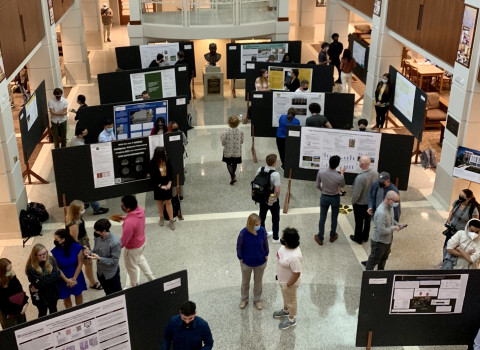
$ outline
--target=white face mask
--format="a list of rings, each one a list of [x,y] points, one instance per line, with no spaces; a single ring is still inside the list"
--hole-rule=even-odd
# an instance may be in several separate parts
[[[382,79],[382,80],[383,83],[387,83],[388,80],[386,79]]]
[[[399,203],[397,202],[393,202],[392,205],[393,209],[394,208],[398,207]]]
[[[80,215],[83,215],[85,213],[85,209],[83,209],[80,211]]]
[[[474,232],[470,231],[469,230],[468,235],[470,238],[471,239],[473,240],[477,238],[478,236],[478,234]]]

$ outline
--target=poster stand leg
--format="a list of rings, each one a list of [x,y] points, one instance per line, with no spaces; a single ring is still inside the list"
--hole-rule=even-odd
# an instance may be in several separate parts
[[[231,89],[233,98],[236,98],[235,81],[236,83],[235,78],[233,78],[232,81],[232,87]]]
[[[287,191],[283,208],[283,213],[288,213],[289,205],[291,194],[291,186],[292,174],[292,170],[290,167],[289,172],[289,178]]]
[[[248,98],[247,99],[247,111],[245,115],[245,118],[243,120],[243,124],[247,124],[249,119],[250,119],[249,109],[250,105],[250,102]]]
[[[355,105],[359,103],[360,101],[364,99],[364,94],[360,95],[360,96],[354,103]]]
[[[194,79],[192,76],[191,83],[191,90],[193,99],[196,99],[196,94],[194,84]]]
[[[420,141],[417,139],[416,138],[417,144],[416,148],[412,154],[412,157],[415,156],[415,162],[413,163],[418,164],[418,157],[422,152],[420,150]]]
[[[258,161],[255,148],[254,141],[254,125],[251,125],[251,129],[252,145],[251,150],[254,163],[258,163]]]
[[[66,224],[67,208],[66,196],[64,192],[62,195],[62,201],[64,213],[64,220]]]
[[[47,139],[46,140],[46,142],[45,141],[41,141],[41,143],[49,143],[53,143],[53,139],[48,139],[48,138],[51,134],[51,128],[49,123],[48,122],[47,129],[42,135],[40,139],[43,140]]]
[[[22,171],[22,176],[23,178],[27,177],[28,181],[29,182],[24,182],[24,184],[30,184],[28,185],[35,184],[49,184],[49,182],[44,179],[36,173],[30,169],[28,161],[26,163],[25,161],[26,169],[23,173]],[[35,177],[39,182],[32,182],[31,177],[31,176]]]
[[[180,177],[178,173],[176,176],[176,184],[177,182],[176,189],[176,195],[180,203],[180,197],[179,199],[180,191],[180,187],[179,183],[180,181]],[[179,220],[184,220],[182,213],[181,206],[181,204],[177,215],[177,216]]]
[[[373,334],[372,331],[368,331],[368,335],[367,342],[366,350],[371,350],[372,344],[372,338]]]
[[[388,111],[387,113],[385,123],[385,128],[388,128],[388,122],[390,121],[394,126],[395,127],[399,127],[396,123],[392,118],[391,119]]]

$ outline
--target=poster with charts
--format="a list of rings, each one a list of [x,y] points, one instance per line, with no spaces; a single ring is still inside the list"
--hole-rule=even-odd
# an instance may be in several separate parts
[[[288,52],[288,43],[259,43],[257,44],[245,44],[241,45],[241,72],[244,73],[246,72],[246,62],[252,61],[253,62],[266,62],[270,56],[270,55],[274,56],[274,62],[282,62],[284,54]]]
[[[179,43],[161,43],[163,44],[145,45],[139,45],[142,68],[148,68],[151,62],[157,58],[157,54],[161,53],[164,57],[166,65],[172,66],[176,63],[177,59],[177,54],[180,49],[179,47]]]
[[[26,107],[27,127],[29,131],[33,125],[38,117],[38,112],[36,94],[33,94],[29,101],[27,102]]]
[[[127,350],[131,348],[125,296],[123,295],[73,311],[21,329],[14,332],[18,350],[35,350],[58,349],[65,350],[106,349]]]
[[[431,275],[427,276],[417,275],[394,275],[393,280],[393,286],[391,295],[390,314],[401,315],[450,314],[455,314],[463,312],[462,311],[469,274],[449,274],[447,275]]]
[[[411,123],[413,118],[414,102],[415,100],[416,86],[407,79],[401,74],[398,71],[396,74],[396,81],[393,104]]]
[[[301,132],[300,154],[299,167],[306,169],[327,169],[329,166],[329,160],[331,156],[337,155],[341,158],[340,165],[337,170],[339,170],[345,167],[347,173],[361,173],[358,163],[360,156],[366,155],[371,158],[371,163],[370,168],[377,170],[379,156],[381,137],[381,133],[375,133],[333,129],[310,127],[302,127]]]
[[[286,115],[289,108],[295,108],[296,114],[296,118],[300,121],[300,125],[304,126],[307,118],[311,116],[308,106],[312,103],[319,103],[322,112],[324,109],[325,93],[313,93],[279,92],[273,92],[272,123],[272,127],[279,127],[279,119],[281,115]]]
[[[151,99],[173,97],[177,95],[176,91],[175,68],[170,69],[166,69],[142,73],[131,74],[130,78],[132,94],[132,101],[142,100],[142,92],[146,90],[149,94]]]
[[[93,170],[94,183],[94,187],[97,188],[111,186],[115,184],[115,176],[113,163],[112,142],[108,142],[104,143],[90,144],[92,166]]]

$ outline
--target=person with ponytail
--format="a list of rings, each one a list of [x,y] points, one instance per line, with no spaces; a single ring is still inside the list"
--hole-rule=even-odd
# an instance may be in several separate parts
[[[457,257],[456,263],[454,263],[453,269],[476,269],[480,260],[480,220],[475,218],[468,220],[464,230],[458,230],[447,243],[447,253],[454,257]]]
[[[292,107],[288,109],[288,110],[286,115],[281,115],[279,119],[277,131],[276,136],[276,140],[277,146],[281,161],[281,166],[283,170],[285,160],[285,149],[286,131],[287,125],[300,125],[300,121],[296,118],[295,119],[296,113],[296,109]]]

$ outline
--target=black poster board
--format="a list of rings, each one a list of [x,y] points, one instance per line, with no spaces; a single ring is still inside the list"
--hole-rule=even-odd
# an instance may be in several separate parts
[[[255,92],[255,81],[258,77],[259,71],[263,68],[267,70],[269,66],[276,67],[303,68],[310,69],[313,69],[310,85],[311,92],[332,92],[333,87],[334,65],[320,65],[298,64],[277,63],[265,62],[248,62],[246,70],[245,87],[245,100],[251,100],[251,94]]]
[[[256,92],[252,94],[250,114],[251,122],[254,127],[254,134],[251,136],[262,137],[276,137],[276,127],[272,127],[273,97],[275,92],[269,91],[263,92]],[[346,124],[353,125],[354,109],[354,94],[325,93],[325,99],[324,110],[320,113],[325,115],[334,128],[339,129],[343,129]]]
[[[22,108],[19,114],[19,120],[23,152],[24,162],[27,162],[41,139],[48,126],[49,120],[46,94],[45,81],[42,81],[29,100]],[[30,129],[28,129],[31,116],[27,110],[27,106],[33,103],[36,103],[35,111],[37,114],[36,120],[31,124]]]
[[[227,79],[243,79],[246,77],[246,73],[241,71],[241,57],[242,45],[250,45],[248,44],[233,43],[231,44],[227,44],[226,50],[227,54]],[[266,47],[270,47],[271,44],[280,43],[288,43],[288,53],[289,53],[293,63],[301,63],[301,41],[278,41],[276,42],[254,43],[251,44],[259,45],[263,45]]]
[[[395,100],[394,100],[396,84],[397,73],[401,75],[402,74],[392,66],[390,66],[389,71],[390,76],[390,80],[392,85],[391,102],[390,101],[389,109],[412,134],[418,141],[422,142],[422,137],[424,126],[424,122],[427,99],[426,93],[419,88],[415,86],[414,106],[413,107],[412,122],[399,110],[395,106]]]
[[[480,270],[419,270],[397,271],[363,271],[356,340],[356,347],[365,347],[367,343],[367,333],[372,330],[372,346],[409,346],[462,345],[471,344],[480,327],[480,305],[477,298],[480,293]],[[433,279],[439,275],[449,275],[452,274],[468,274],[468,282],[464,300],[462,313],[458,314],[401,315],[389,314],[390,302],[394,275],[406,275],[429,276]],[[384,278],[385,284],[373,284],[371,279],[378,281]]]
[[[153,190],[150,179],[137,180],[100,188],[95,188],[94,184],[92,158],[91,156],[90,145],[86,145],[55,149],[52,150],[52,154],[58,203],[61,208],[63,205],[62,195],[65,194],[67,206],[73,200],[77,199],[87,202],[96,201],[104,199],[120,197],[125,195],[151,191]],[[180,131],[171,133],[164,134],[164,145],[172,166],[174,176],[172,186],[177,186],[176,175],[180,174],[180,185],[183,185],[185,180],[183,159],[184,149]],[[112,149],[115,144],[125,141],[112,141]],[[144,138],[137,138],[129,140],[139,140]]]
[[[120,105],[140,103],[144,101],[135,101],[131,102],[126,102],[105,104],[94,106],[90,106],[83,108],[78,123],[87,128],[88,133],[85,139],[86,144],[97,143],[98,141],[98,135],[104,130],[104,120],[109,119],[114,120],[114,107]],[[168,105],[167,112],[169,121],[176,121],[178,124],[180,129],[187,135],[188,128],[186,96],[178,96],[165,99],[154,99],[148,100],[148,102],[159,101],[167,101]]]
[[[413,148],[414,140],[413,136],[382,133],[379,156],[378,172],[385,171],[389,172],[392,179],[392,183],[395,183],[397,178],[399,179],[398,190],[407,190],[409,178],[411,161],[411,156]],[[301,142],[301,126],[288,126],[286,139],[285,154],[284,175],[288,176],[290,168],[292,171],[292,178],[297,179],[315,181],[319,170],[299,168],[299,162]],[[354,173],[345,173],[345,180],[348,185],[352,184],[356,176]],[[300,131],[300,136],[296,137],[290,136],[289,130]]]
[[[353,72],[364,84],[366,84],[368,68],[369,52],[370,48],[367,42],[352,34],[348,34],[348,40],[349,44],[348,49],[352,52],[352,56],[354,52],[354,42],[356,43],[355,46],[358,45],[365,50],[364,57],[364,64],[363,68],[357,61],[357,65],[354,67]]]
[[[60,312],[45,316],[0,332],[0,343],[3,349],[17,349],[17,345],[14,332],[24,328],[47,320],[51,320],[63,315],[72,314],[85,308],[125,294],[131,349],[160,349],[163,338],[164,330],[171,317],[179,313],[180,307],[183,303],[189,299],[188,288],[188,280],[187,271],[183,270],[164,277],[159,278],[119,292],[93,300]],[[179,279],[180,284],[178,287],[165,291],[165,284]],[[127,273],[122,271],[123,274]]]
[[[117,64],[118,69],[125,70],[131,70],[142,69],[141,57],[140,52],[140,45],[133,45],[135,46],[116,47],[115,52]],[[194,70],[194,77],[196,71],[195,60],[194,43],[191,41],[184,42],[179,42],[179,49],[184,52],[185,56],[185,60],[191,64],[190,70]]]
[[[161,67],[141,69],[135,70],[114,72],[98,74],[98,85],[101,104],[120,102],[127,102],[132,101],[132,92],[130,76],[131,74],[165,70],[170,69],[175,69],[176,91],[176,96],[188,95],[190,81],[188,75],[187,64],[169,67]]]

